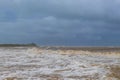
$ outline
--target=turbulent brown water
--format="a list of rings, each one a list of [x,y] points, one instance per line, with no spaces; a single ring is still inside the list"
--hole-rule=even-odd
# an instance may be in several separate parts
[[[120,57],[118,54],[120,53],[114,54],[107,54],[107,55],[99,53],[92,53],[88,51],[76,51],[68,50],[70,51],[54,50],[49,50],[33,48],[25,47],[16,47],[12,48],[0,48],[0,80],[120,80],[118,76],[120,75],[119,71],[116,75],[112,75],[111,68],[113,66],[120,66]],[[119,67],[118,69],[120,69]]]

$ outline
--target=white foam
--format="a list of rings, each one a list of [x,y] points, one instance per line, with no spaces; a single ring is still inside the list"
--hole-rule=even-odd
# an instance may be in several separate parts
[[[28,49],[10,49],[4,50],[6,49],[0,49],[0,80],[2,80],[8,77],[14,77],[21,78],[24,80],[39,80],[43,77],[40,77],[40,75],[59,74],[66,80],[76,80],[78,79],[66,78],[69,76],[85,76],[87,75],[94,76],[94,74],[98,74],[99,76],[99,80],[103,80],[104,76],[109,72],[102,66],[107,65],[114,64],[118,64],[120,61],[120,59],[115,58],[111,58],[95,56],[82,55],[78,54],[71,56],[68,54],[69,55],[65,55],[59,54],[49,53],[46,51],[40,54],[38,54],[34,53],[33,49],[28,51]],[[41,79],[44,80],[48,80],[45,78]],[[81,80],[83,79],[84,80],[82,77]],[[95,65],[92,65],[93,64]]]

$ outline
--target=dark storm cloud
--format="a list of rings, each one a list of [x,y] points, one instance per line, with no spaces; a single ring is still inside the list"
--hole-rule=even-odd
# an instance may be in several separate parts
[[[118,37],[120,34],[119,29],[120,31],[120,9],[119,11],[120,5],[120,1],[118,0],[58,0],[29,0],[1,0],[0,3],[0,42],[10,43],[10,42],[14,43],[15,42],[20,42],[24,43],[29,42],[33,42],[40,43],[46,45],[96,45],[100,45],[100,44],[104,45],[107,43],[113,43],[109,45],[116,45],[120,42],[120,38]]]

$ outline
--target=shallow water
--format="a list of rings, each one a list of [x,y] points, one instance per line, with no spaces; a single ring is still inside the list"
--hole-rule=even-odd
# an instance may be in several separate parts
[[[6,48],[0,48],[0,80],[15,80],[13,79],[20,80],[107,80],[106,78],[109,71],[107,67],[105,66],[114,65],[119,65],[120,63],[120,59],[116,57],[107,57],[92,55],[93,56],[89,55],[73,54],[75,55],[67,54],[65,55],[53,53],[45,51],[44,50],[41,54],[37,54],[33,52],[31,48],[25,48],[21,47],[21,48],[10,48],[4,49]]]

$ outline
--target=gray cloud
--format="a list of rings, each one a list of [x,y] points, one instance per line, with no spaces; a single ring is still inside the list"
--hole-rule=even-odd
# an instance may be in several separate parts
[[[13,42],[11,43],[17,42],[19,43],[34,42],[45,45],[101,45],[118,45],[120,41],[120,38],[118,37],[120,34],[119,30],[120,30],[119,25],[120,27],[120,9],[119,11],[120,5],[119,6],[120,2],[119,0],[91,0],[50,0],[52,1],[46,0],[1,0],[0,3],[0,38],[1,38],[0,42],[3,43],[8,43]]]

